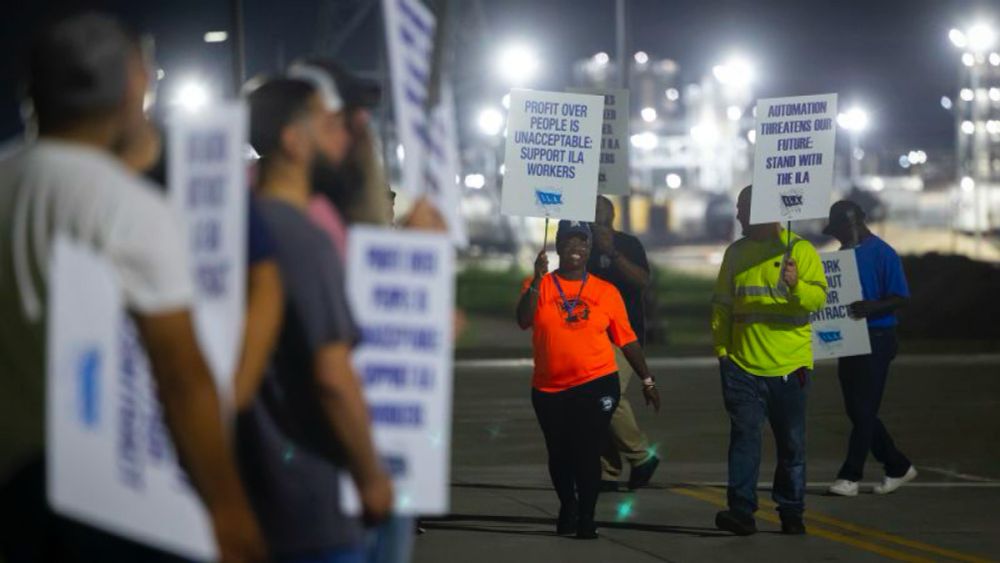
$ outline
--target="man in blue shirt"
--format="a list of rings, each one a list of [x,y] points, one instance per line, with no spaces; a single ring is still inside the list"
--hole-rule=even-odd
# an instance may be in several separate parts
[[[847,456],[834,483],[828,489],[832,495],[857,496],[865,461],[869,450],[884,467],[885,475],[882,484],[874,486],[875,494],[889,494],[917,476],[917,472],[908,459],[898,449],[878,415],[890,365],[897,351],[895,310],[907,302],[909,290],[900,259],[892,247],[871,232],[865,224],[865,214],[858,204],[845,200],[834,203],[830,210],[828,224],[823,233],[836,237],[844,249],[854,248],[864,300],[848,305],[848,312],[854,318],[866,318],[871,344],[871,354],[839,358],[838,371],[847,412],[853,426],[850,437]]]

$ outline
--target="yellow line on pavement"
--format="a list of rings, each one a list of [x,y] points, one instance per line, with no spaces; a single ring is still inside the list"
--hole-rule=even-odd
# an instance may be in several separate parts
[[[970,563],[991,563],[992,560],[981,557],[944,548],[903,537],[814,512],[810,510],[805,513],[805,520],[829,525],[873,539],[880,540],[916,550],[958,561]],[[712,487],[699,487],[700,490],[716,495],[725,505],[725,493],[724,489]],[[758,502],[762,507],[770,509],[776,508],[776,504],[770,501],[762,499]]]
[[[895,560],[916,563],[933,563],[933,559],[925,558],[845,535],[824,528],[811,525],[808,529],[808,534],[844,544]],[[710,492],[703,488],[671,488],[670,491],[679,494],[707,502],[723,508],[727,506],[725,499],[719,497],[714,491]],[[775,523],[780,523],[780,519],[774,515],[766,513],[757,513],[756,518]]]

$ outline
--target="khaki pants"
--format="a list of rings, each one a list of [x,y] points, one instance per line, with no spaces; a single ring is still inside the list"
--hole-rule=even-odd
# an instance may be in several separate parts
[[[615,351],[618,368],[621,394],[619,405],[612,417],[610,438],[602,454],[602,480],[618,481],[621,476],[623,467],[622,457],[633,467],[642,464],[652,456],[648,439],[638,426],[630,403],[626,395],[626,390],[629,384],[636,376],[620,349],[616,347]]]

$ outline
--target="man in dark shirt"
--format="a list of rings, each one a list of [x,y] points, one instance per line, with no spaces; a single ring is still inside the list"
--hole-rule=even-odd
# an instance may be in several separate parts
[[[598,196],[593,235],[593,249],[587,267],[589,272],[613,284],[620,292],[624,302],[630,323],[641,345],[645,345],[645,325],[644,292],[651,280],[647,257],[641,242],[634,236],[614,230],[615,209],[610,200],[603,196]],[[622,473],[622,456],[632,467],[628,483],[628,489],[636,489],[648,484],[660,461],[650,446],[648,439],[638,426],[626,394],[627,383],[632,379],[629,365],[616,347],[616,362],[619,368],[621,388],[621,400],[611,422],[611,438],[602,457],[602,490],[618,490],[618,480]]]
[[[270,367],[251,404],[240,416],[238,426],[241,467],[275,561],[286,563],[306,561],[362,561],[365,555],[360,523],[341,511],[338,477],[346,469],[357,486],[365,522],[372,525],[386,518],[393,502],[390,481],[378,462],[372,440],[370,422],[358,379],[350,365],[351,350],[358,336],[345,296],[343,269],[326,234],[310,220],[307,212],[314,169],[333,165],[322,156],[320,145],[344,147],[342,115],[331,112],[314,86],[298,80],[273,79],[250,92],[251,142],[260,155],[259,210],[274,242],[274,250],[285,291],[284,318]]]

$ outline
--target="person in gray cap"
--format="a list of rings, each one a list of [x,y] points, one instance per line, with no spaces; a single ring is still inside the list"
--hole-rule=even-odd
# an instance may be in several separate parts
[[[620,387],[613,346],[620,347],[627,361],[644,384],[643,393],[646,403],[659,410],[660,398],[620,294],[613,284],[588,274],[586,267],[591,250],[592,236],[587,223],[563,220],[559,224],[556,240],[556,249],[560,259],[559,269],[550,274],[544,249],[536,258],[534,276],[525,282],[516,312],[519,327],[533,330],[534,367],[532,403],[545,439],[550,477],[561,504],[556,529],[557,535],[574,535],[581,539],[596,539],[595,509],[600,487],[602,450],[607,442],[611,419],[620,399]]]
[[[222,418],[218,391],[196,339],[191,313],[195,298],[192,272],[182,232],[166,199],[158,189],[129,170],[122,156],[152,148],[143,107],[149,78],[139,39],[112,17],[91,13],[60,19],[40,30],[30,50],[27,92],[38,137],[0,160],[0,427],[5,428],[0,440],[0,557],[10,561],[139,561],[162,560],[153,551],[55,515],[46,503],[45,412],[46,319],[49,312],[50,262],[56,240],[61,237],[109,261],[149,359],[167,427],[182,467],[208,512],[222,561],[262,561],[267,553],[240,479]],[[135,161],[144,166],[151,158],[145,154]]]
[[[852,497],[858,494],[865,461],[869,451],[883,465],[885,473],[882,483],[873,488],[875,494],[889,494],[916,477],[918,473],[909,460],[898,448],[878,415],[886,384],[890,365],[898,348],[895,327],[898,321],[894,312],[907,302],[909,289],[899,256],[891,246],[870,231],[865,222],[866,215],[857,203],[844,199],[833,204],[824,233],[834,237],[841,243],[843,250],[854,249],[864,299],[847,305],[850,317],[867,320],[871,349],[870,354],[840,358],[838,362],[838,374],[848,415],[852,423],[847,455],[834,483],[828,489],[829,494]]]

